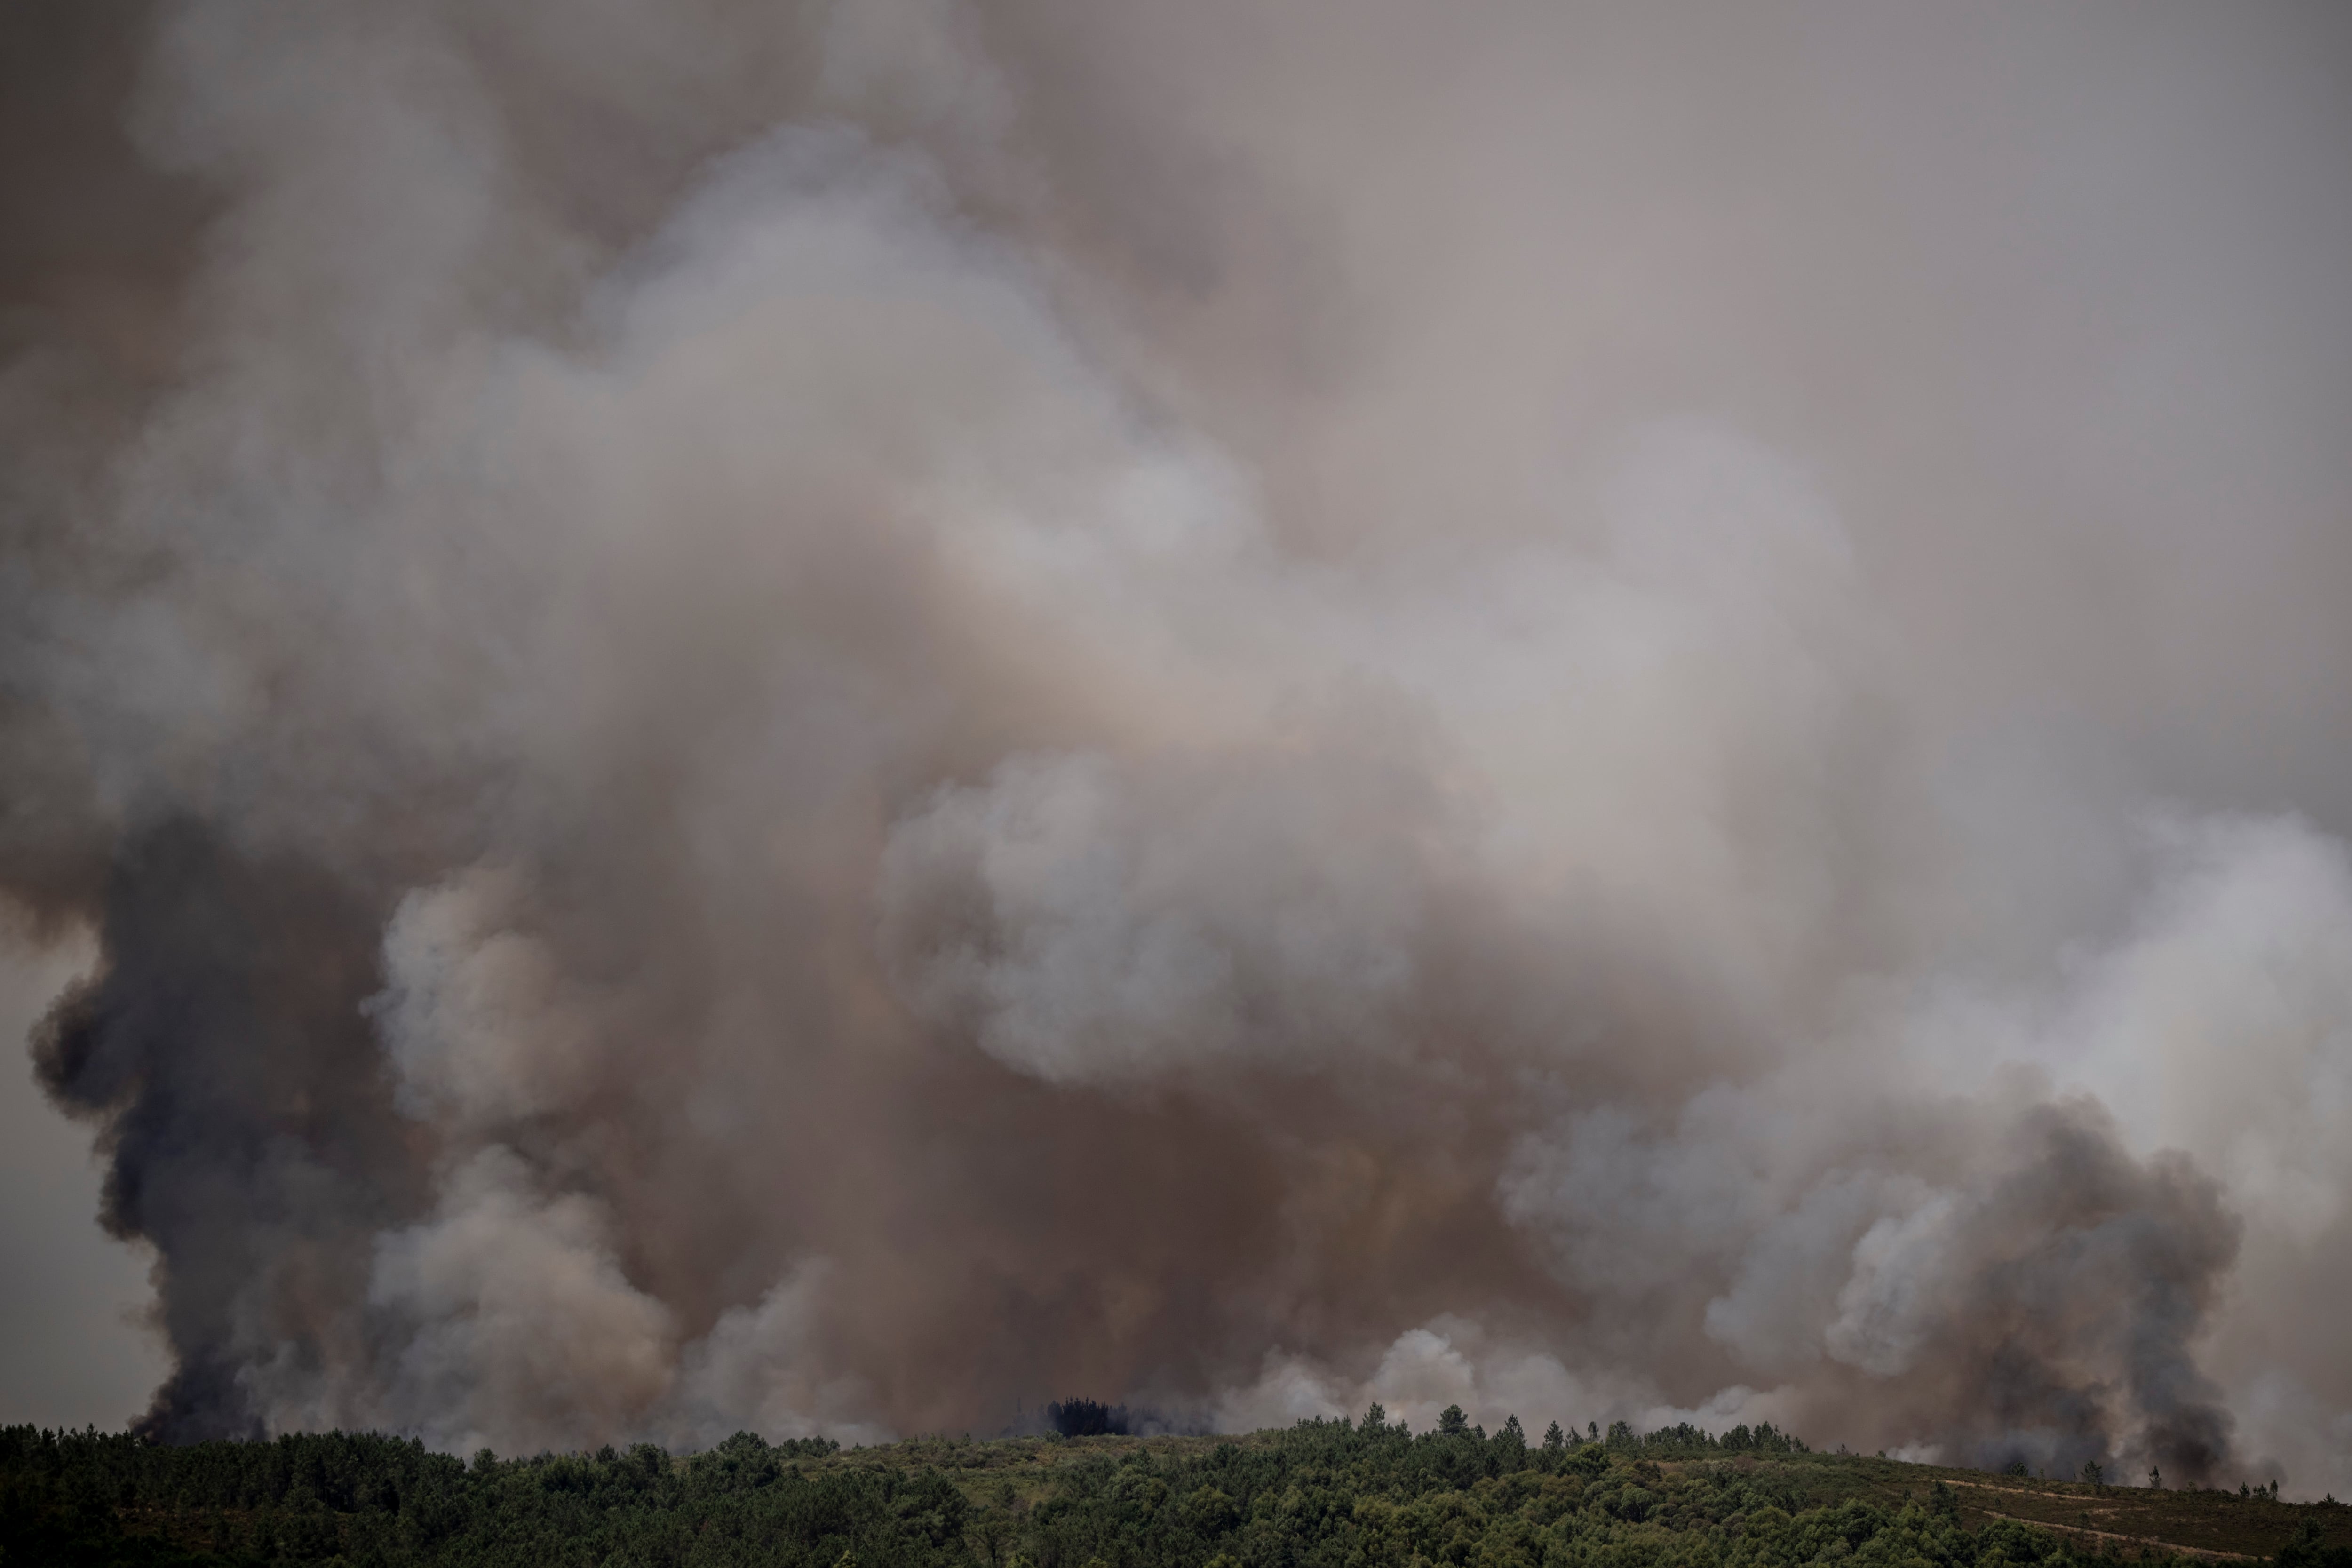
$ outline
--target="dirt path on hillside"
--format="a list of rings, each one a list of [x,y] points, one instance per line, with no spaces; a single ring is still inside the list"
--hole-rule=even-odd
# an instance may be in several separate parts
[[[2136,1534],[2006,1514],[1987,1507],[1979,1510],[1992,1516],[2098,1540],[2148,1545],[2199,1558],[2226,1561],[2258,1562],[2267,1560],[2258,1555],[2191,1546],[2149,1535]],[[2079,1493],[2060,1493],[2037,1489],[1946,1479],[1948,1486],[2018,1497],[2034,1497],[2066,1502],[2074,1506],[2097,1509],[2102,1499]]]
[[[1948,1485],[1983,1490],[1990,1490],[2014,1496],[2033,1496],[2074,1502],[2084,1501],[2083,1493],[2059,1493],[2022,1487],[1960,1480],[1942,1477]]]
[[[2063,1531],[2098,1540],[2155,1547],[2180,1554],[2204,1559],[2228,1561],[2258,1562],[2265,1560],[2253,1555],[2198,1547],[2165,1541],[2152,1536],[2134,1535],[2007,1514],[1988,1509],[1979,1510],[1990,1517],[2021,1522],[2038,1528]]]

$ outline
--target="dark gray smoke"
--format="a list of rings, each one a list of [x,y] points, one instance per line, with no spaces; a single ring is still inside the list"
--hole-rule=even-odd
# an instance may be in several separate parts
[[[259,1337],[238,1321],[258,1304],[267,1317],[300,1314],[312,1300],[345,1305],[368,1263],[368,1234],[416,1205],[417,1178],[377,1066],[377,1049],[352,1001],[373,984],[374,913],[335,879],[299,863],[249,863],[222,846],[198,823],[164,821],[121,846],[98,916],[104,970],[58,1001],[35,1044],[41,1081],[68,1110],[100,1121],[111,1155],[103,1222],[115,1235],[149,1240],[167,1265],[158,1278],[157,1318],[180,1358],[150,1420],[158,1435],[177,1438],[257,1435],[262,1425],[240,1384],[254,1363],[292,1354],[310,1375],[325,1375],[335,1345]]]
[[[154,1247],[157,1320],[176,1361],[145,1422],[160,1436],[377,1425],[456,1448],[996,1428],[1071,1394],[1233,1426],[1383,1404],[1409,1418],[1771,1422],[1822,1442],[2070,1470],[2086,1458],[2344,1489],[2352,1375],[2331,1307],[2352,1273],[2352,732],[2351,306],[2347,27],[2332,10],[2084,8],[1979,20],[1847,8],[995,4],[178,4],[11,20],[0,275],[0,881],[34,937],[97,953],[34,1041],[41,1080],[108,1152],[107,1226]]]

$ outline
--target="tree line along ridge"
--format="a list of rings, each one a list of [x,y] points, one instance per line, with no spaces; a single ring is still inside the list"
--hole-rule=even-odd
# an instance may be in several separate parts
[[[2352,1568],[2352,1510],[2221,1494],[2166,1494],[2172,1506],[2225,1510],[2228,1547],[2183,1539],[2203,1524],[2183,1513],[2166,1540],[2019,1513],[2096,1501],[2089,1492],[1843,1454],[1820,1454],[1769,1425],[1717,1435],[1685,1425],[1638,1435],[1625,1423],[1528,1439],[1515,1416],[1491,1435],[1450,1409],[1433,1430],[1415,1434],[1381,1411],[1237,1436],[1126,1436],[1109,1431],[1111,1405],[1077,1412],[1099,1435],[914,1440],[849,1451],[821,1436],[773,1443],[742,1432],[706,1452],[674,1456],[655,1446],[502,1458],[484,1449],[467,1462],[393,1436],[337,1433],[163,1447],[124,1434],[0,1428],[0,1563],[137,1564],[142,1568],[418,1564],[834,1568],[2063,1568],[2125,1556],[2152,1562],[2273,1557],[2284,1568]]]

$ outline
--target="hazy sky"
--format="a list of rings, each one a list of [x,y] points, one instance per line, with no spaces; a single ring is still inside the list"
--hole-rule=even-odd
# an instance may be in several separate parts
[[[1824,1445],[2352,1491],[2352,18],[2339,6],[1095,3],[173,0],[17,18],[0,64],[0,881],[23,933],[5,994],[37,1040],[9,1100],[7,1417],[140,1419],[161,1436],[375,1425],[456,1449],[999,1428],[1051,1396],[1121,1399],[1181,1426],[1247,1426],[1385,1403],[1412,1419],[1778,1421]],[[118,1311],[152,1257],[152,1347]]]

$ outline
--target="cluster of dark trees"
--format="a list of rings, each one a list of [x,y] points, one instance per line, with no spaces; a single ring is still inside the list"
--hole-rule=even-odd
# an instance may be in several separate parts
[[[2352,1546],[2326,1543],[2323,1540],[2321,1527],[2316,1520],[2305,1520],[2291,1541],[2277,1552],[2273,1560],[2278,1568],[2352,1568]],[[2271,1486],[2274,1496],[2275,1482]]]
[[[0,1429],[0,1563],[226,1568],[252,1564],[677,1565],[759,1564],[784,1568],[1782,1568],[1851,1558],[1854,1568],[2058,1568],[2073,1551],[2045,1532],[2009,1521],[1967,1530],[1947,1489],[1901,1508],[1875,1505],[1842,1491],[1835,1465],[1793,1459],[1802,1446],[1769,1427],[1717,1437],[1686,1426],[1638,1436],[1621,1426],[1577,1439],[1555,1426],[1531,1445],[1515,1418],[1490,1436],[1450,1411],[1437,1430],[1413,1435],[1376,1408],[1361,1421],[1317,1421],[1243,1440],[1088,1446],[1062,1440],[896,1445],[844,1453],[821,1438],[774,1446],[743,1433],[709,1452],[677,1458],[654,1448],[465,1462],[399,1438],[339,1434],[160,1448],[128,1436]],[[1667,1455],[1710,1461],[1662,1469]]]
[[[1047,1423],[1055,1433],[1066,1437],[1129,1434],[1132,1429],[1129,1411],[1125,1405],[1105,1405],[1092,1400],[1080,1398],[1049,1403],[1045,1407]]]
[[[1655,1458],[1697,1458],[1717,1454],[1781,1456],[1811,1452],[1805,1444],[1792,1435],[1777,1430],[1767,1421],[1751,1429],[1744,1423],[1717,1436],[1686,1423],[1637,1436],[1629,1423],[1618,1421],[1603,1436],[1589,1424],[1587,1436],[1617,1452],[1630,1452]]]
[[[274,1440],[158,1446],[131,1435],[43,1431],[18,1426],[0,1429],[0,1563],[137,1564],[148,1568],[282,1563],[686,1563],[674,1548],[682,1540],[799,1539],[812,1545],[855,1537],[877,1515],[922,1535],[931,1554],[884,1553],[889,1561],[929,1562],[961,1530],[962,1497],[944,1476],[846,1469],[777,1484],[797,1468],[838,1452],[838,1445],[821,1437],[770,1445],[747,1433],[682,1463],[656,1446],[502,1461],[485,1449],[469,1463],[407,1440],[369,1434],[289,1435]],[[800,1563],[833,1568],[843,1548],[829,1555],[706,1554],[695,1561]]]

